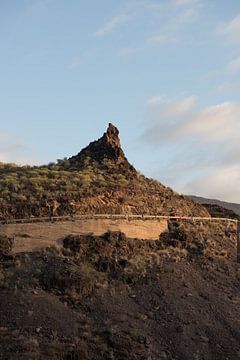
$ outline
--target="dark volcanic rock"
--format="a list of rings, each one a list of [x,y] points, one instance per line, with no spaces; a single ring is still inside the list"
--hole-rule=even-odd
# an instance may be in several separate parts
[[[166,239],[154,240],[129,239],[120,232],[108,233],[100,237],[74,235],[65,237],[63,251],[53,248],[49,248],[42,251],[16,254],[12,257],[6,257],[0,263],[0,360],[27,360],[31,359],[58,360],[91,360],[115,359],[122,360],[156,360],[164,359],[187,360],[201,359],[212,360],[234,360],[239,359],[240,330],[239,325],[239,265],[236,261],[236,249],[235,244],[236,230],[231,223],[226,233],[226,225],[213,222],[203,224],[191,221],[179,224],[175,221],[170,224]]]
[[[232,210],[225,208],[222,206],[215,204],[202,204],[208,211],[212,217],[226,218],[240,220],[240,215],[237,214]]]
[[[92,142],[75,156],[71,157],[69,160],[70,164],[80,169],[84,168],[86,165],[86,161],[90,159],[96,162],[101,165],[107,165],[107,161],[109,161],[117,167],[135,172],[137,172],[132,165],[128,161],[121,147],[119,136],[119,130],[115,126],[110,123],[107,130],[99,140]]]
[[[13,239],[8,237],[4,235],[0,235],[0,256],[2,255],[6,255],[10,253],[11,252],[14,240]]]

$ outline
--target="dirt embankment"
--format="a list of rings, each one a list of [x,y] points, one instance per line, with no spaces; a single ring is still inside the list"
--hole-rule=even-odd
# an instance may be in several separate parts
[[[90,219],[86,219],[71,221],[62,221],[41,223],[11,224],[0,225],[0,233],[1,233],[10,238],[14,238],[13,252],[15,253],[39,250],[48,246],[62,246],[62,239],[70,234],[79,235],[85,235],[92,234],[99,237],[108,231],[118,231],[123,232],[130,238],[136,238],[156,240],[162,232],[166,231],[168,227],[167,221],[155,219],[156,220],[132,220],[98,219],[88,218]]]
[[[42,251],[11,256],[6,254],[1,258],[0,269],[0,360],[17,359],[77,359],[81,360],[100,359],[159,360],[163,359],[188,360],[237,360],[240,355],[240,337],[239,316],[240,294],[239,285],[240,275],[239,266],[236,262],[235,230],[232,225],[227,228],[221,225],[212,224],[207,227],[190,223],[181,225],[172,222],[169,232],[161,235],[159,241],[127,239],[123,233],[107,233],[102,237],[70,235],[64,241],[64,250],[50,248]]]

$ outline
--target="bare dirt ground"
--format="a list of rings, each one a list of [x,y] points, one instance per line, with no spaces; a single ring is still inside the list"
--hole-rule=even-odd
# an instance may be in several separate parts
[[[236,262],[235,230],[232,225],[228,228],[214,224],[208,227],[190,224],[180,225],[172,223],[169,232],[161,235],[160,241],[132,240],[119,233],[108,233],[101,237],[87,236],[68,236],[64,241],[64,250],[52,248],[30,253],[10,254],[1,255],[0,267],[0,360],[25,359],[114,359],[159,360],[163,359],[188,360],[240,360],[240,287],[240,266]]]
[[[16,224],[8,224],[0,226],[0,233],[15,239],[12,251],[15,253],[35,251],[51,246],[61,247],[63,239],[70,234],[79,235],[86,235],[93,234],[99,236],[108,231],[119,231],[124,232],[129,238],[154,239],[158,239],[159,234],[167,230],[168,226],[166,220],[146,220],[125,220],[103,219],[82,219],[84,220],[67,221],[47,222]]]

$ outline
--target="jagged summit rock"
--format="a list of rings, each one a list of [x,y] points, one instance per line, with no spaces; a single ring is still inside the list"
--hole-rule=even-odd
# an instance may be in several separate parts
[[[120,139],[119,136],[119,132],[118,128],[113,125],[114,124],[109,123],[106,133],[104,133],[103,138],[106,142],[106,143],[111,144],[113,148],[117,148],[121,149]]]
[[[134,168],[128,161],[121,147],[121,144],[119,136],[119,130],[113,124],[109,123],[107,130],[100,139],[92,142],[85,148],[79,152],[76,156],[71,157],[69,160],[71,166],[75,166],[81,169],[86,165],[86,160],[90,159],[98,163],[98,164],[107,166],[109,162],[119,168],[136,172]]]

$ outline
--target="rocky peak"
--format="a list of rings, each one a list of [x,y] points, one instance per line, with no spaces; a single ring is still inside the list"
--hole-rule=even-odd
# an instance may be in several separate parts
[[[121,147],[119,135],[119,130],[113,124],[109,123],[107,130],[99,140],[92,142],[77,155],[69,159],[71,165],[77,166],[80,169],[84,167],[85,158],[89,158],[95,161],[99,164],[102,165],[106,164],[106,160],[109,161],[117,167],[123,169],[133,171],[137,171],[129,163]]]
[[[103,137],[107,143],[111,145],[112,147],[117,148],[121,148],[120,140],[119,135],[119,130],[113,124],[109,123],[109,125],[107,129],[107,131],[103,136]]]

